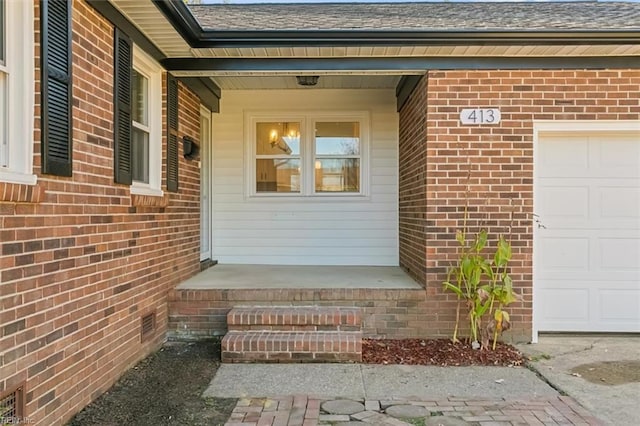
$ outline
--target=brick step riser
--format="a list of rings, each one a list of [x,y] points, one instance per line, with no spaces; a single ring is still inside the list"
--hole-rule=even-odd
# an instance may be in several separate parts
[[[361,310],[356,308],[312,307],[297,307],[290,306],[286,307],[246,307],[234,308],[227,314],[227,324],[231,330],[234,326],[257,325],[298,325],[305,326],[309,325],[324,326],[337,326],[341,325],[359,327],[361,326]]]
[[[230,332],[222,340],[222,362],[360,362],[362,357],[362,333],[358,331],[344,332],[331,332],[313,331],[309,332],[250,331]]]

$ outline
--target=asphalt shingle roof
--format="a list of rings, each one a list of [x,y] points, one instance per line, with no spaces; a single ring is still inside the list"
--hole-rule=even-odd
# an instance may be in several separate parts
[[[521,3],[505,2],[501,3],[335,3],[313,4],[242,4],[190,5],[190,9],[203,28],[214,30],[316,30],[441,31],[494,31],[581,30],[585,31],[612,30],[640,30],[640,3],[611,2]]]

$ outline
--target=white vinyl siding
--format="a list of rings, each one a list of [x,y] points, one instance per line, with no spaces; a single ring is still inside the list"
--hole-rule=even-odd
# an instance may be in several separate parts
[[[214,119],[213,186],[213,257],[222,263],[255,264],[332,265],[398,265],[398,118],[395,108],[395,94],[393,90],[270,90],[266,91],[226,91],[221,101],[221,114]],[[301,114],[323,113],[327,115],[368,113],[370,132],[368,143],[368,169],[363,178],[368,188],[366,195],[326,194],[314,197],[254,197],[248,189],[253,182],[247,182],[246,167],[252,167],[247,162],[246,117],[252,113],[266,111],[275,115],[279,111],[297,111]]]

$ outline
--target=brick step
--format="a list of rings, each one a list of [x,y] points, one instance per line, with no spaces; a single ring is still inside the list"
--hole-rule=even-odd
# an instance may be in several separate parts
[[[230,363],[249,362],[295,363],[312,362],[362,362],[362,331],[315,331],[307,332],[285,331],[250,331],[229,331],[222,340],[222,362]]]
[[[227,325],[229,331],[249,330],[294,331],[359,331],[361,327],[361,308],[351,307],[297,306],[239,306],[230,310],[227,315]]]

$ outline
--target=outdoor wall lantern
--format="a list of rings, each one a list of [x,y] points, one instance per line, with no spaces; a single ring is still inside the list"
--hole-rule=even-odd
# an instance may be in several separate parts
[[[318,83],[319,77],[320,76],[304,75],[302,76],[296,76],[297,84],[301,86],[314,86]]]
[[[183,154],[185,159],[190,160],[197,160],[199,152],[199,147],[195,140],[188,136],[183,136]]]

